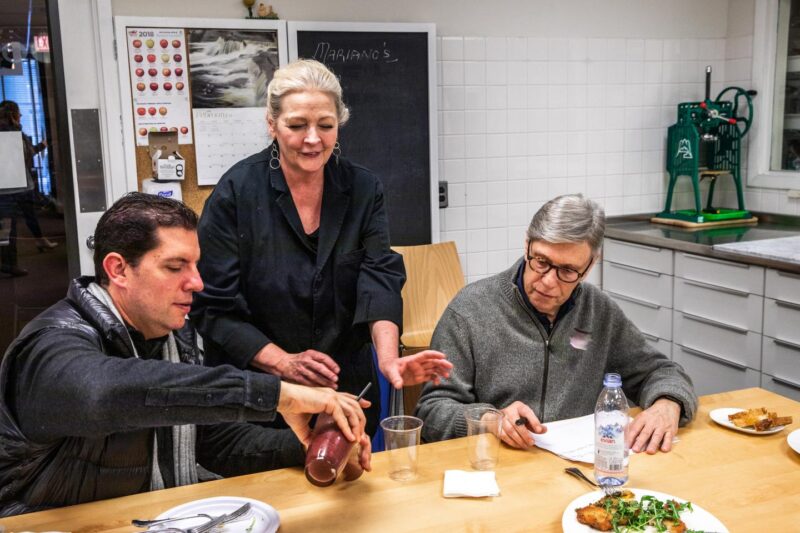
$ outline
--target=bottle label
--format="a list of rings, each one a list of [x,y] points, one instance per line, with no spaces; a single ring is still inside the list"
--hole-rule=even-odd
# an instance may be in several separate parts
[[[624,436],[625,427],[619,421],[609,417],[604,417],[596,427],[595,444],[595,467],[605,472],[623,472],[626,465],[626,454]]]

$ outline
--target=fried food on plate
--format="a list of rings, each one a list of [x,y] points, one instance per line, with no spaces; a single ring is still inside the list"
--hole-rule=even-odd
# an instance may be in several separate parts
[[[575,509],[578,522],[600,531],[627,531],[629,526],[640,532],[645,525],[655,525],[654,521],[658,519],[668,533],[683,533],[687,531],[686,526],[682,520],[670,516],[678,517],[677,513],[685,509],[691,509],[690,504],[680,504],[676,502],[662,502],[650,496],[644,496],[640,503],[630,490],[624,490],[620,494],[612,496],[605,496],[599,500],[587,506]]]
[[[580,523],[601,531],[611,531],[613,528],[612,520],[614,511],[619,507],[619,500],[630,501],[635,500],[635,496],[630,490],[623,490],[619,496],[605,496],[596,502],[584,507],[576,509],[577,518]],[[610,509],[606,511],[606,502],[610,502]]]
[[[778,417],[777,413],[769,411],[764,407],[745,410],[734,414],[728,415],[728,419],[736,426],[741,428],[752,427],[757,431],[765,431],[778,426],[790,425],[793,421],[791,416]]]

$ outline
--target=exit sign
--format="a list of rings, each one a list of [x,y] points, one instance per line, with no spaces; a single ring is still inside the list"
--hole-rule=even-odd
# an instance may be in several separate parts
[[[48,52],[50,51],[49,36],[46,34],[34,35],[34,49],[37,53]]]

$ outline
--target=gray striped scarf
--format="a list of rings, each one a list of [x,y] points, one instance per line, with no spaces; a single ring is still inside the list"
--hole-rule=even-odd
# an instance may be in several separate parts
[[[195,455],[196,429],[194,424],[172,426],[174,477],[176,486],[190,485],[198,482],[197,467]],[[153,434],[153,453],[150,490],[159,490],[165,487],[158,460],[158,447],[157,432]],[[93,282],[88,287],[88,291],[107,307],[124,326],[124,322],[109,293],[101,286]],[[179,363],[180,361],[174,334],[170,332],[163,348],[162,359],[174,363]],[[131,342],[135,357],[139,357],[134,344]]]

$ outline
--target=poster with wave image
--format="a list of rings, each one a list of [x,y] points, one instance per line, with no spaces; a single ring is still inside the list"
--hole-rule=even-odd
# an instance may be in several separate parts
[[[266,122],[265,111],[267,86],[279,65],[278,34],[276,30],[192,29],[187,31],[190,68],[190,80],[198,178],[198,185],[215,185],[227,169],[240,160],[260,151],[270,143]]]
[[[196,109],[228,107],[264,107],[266,102],[266,92],[267,86],[279,64],[277,36],[277,30],[254,31],[219,29],[189,29],[188,35],[191,70],[190,79],[192,98],[192,107]]]

